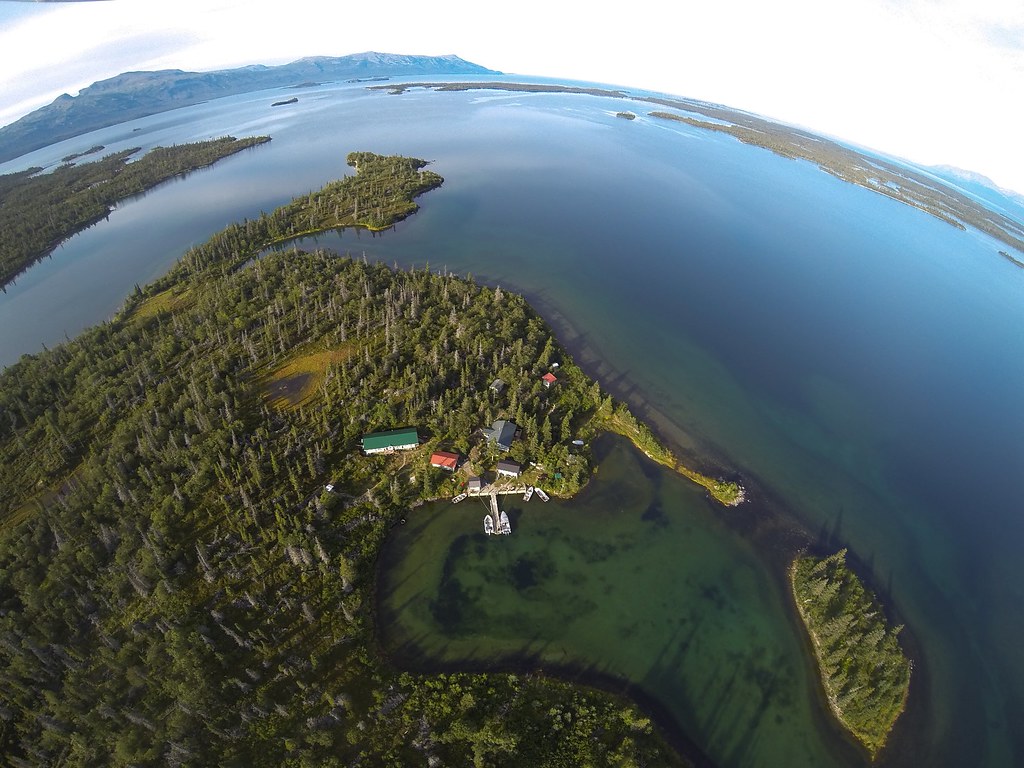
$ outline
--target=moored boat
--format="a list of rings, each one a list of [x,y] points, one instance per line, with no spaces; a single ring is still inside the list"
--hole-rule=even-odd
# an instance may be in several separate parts
[[[464,492],[452,498],[452,503],[455,504],[460,502],[467,498],[468,494]]]
[[[492,519],[490,515],[485,515],[483,522],[484,532],[488,535],[494,534],[494,524]]]
[[[528,501],[531,499],[534,492],[534,486],[528,486],[526,491],[523,497],[524,502]]]
[[[504,511],[500,512],[499,533],[503,535],[509,535],[511,532],[511,528],[509,519]]]
[[[549,497],[541,488],[537,487],[535,490],[536,494],[545,502],[549,502]]]

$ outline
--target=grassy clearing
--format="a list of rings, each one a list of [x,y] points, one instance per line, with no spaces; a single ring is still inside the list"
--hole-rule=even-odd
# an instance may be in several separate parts
[[[175,287],[164,290],[146,299],[132,312],[131,317],[138,320],[145,320],[160,314],[169,314],[188,306],[194,301],[189,288]]]
[[[71,490],[77,485],[76,476],[82,468],[79,464],[66,478],[54,485],[43,488],[22,503],[5,514],[0,514],[0,532],[11,530],[34,515],[44,512],[57,496],[59,492]]]
[[[263,388],[270,406],[280,409],[295,408],[311,400],[322,385],[330,367],[341,363],[351,356],[354,349],[351,344],[336,348],[316,351],[294,357],[268,375],[263,382]]]
[[[48,500],[52,498],[53,494],[48,492],[39,497],[34,498],[20,505],[4,516],[0,521],[0,531],[3,531],[14,528],[32,516],[45,510],[45,505]]]

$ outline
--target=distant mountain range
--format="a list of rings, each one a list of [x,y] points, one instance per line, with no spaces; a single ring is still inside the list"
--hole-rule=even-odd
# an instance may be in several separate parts
[[[1024,207],[1024,195],[1019,193],[999,186],[989,178],[979,173],[947,165],[925,167],[928,171],[967,192],[1005,209],[1007,201],[1016,206],[1018,215]]]
[[[355,79],[418,75],[501,74],[454,56],[420,56],[368,52],[339,57],[308,57],[280,66],[255,65],[232,69],[207,72],[189,72],[178,70],[124,73],[95,83],[80,91],[78,96],[62,95],[49,104],[0,129],[0,163],[12,159],[44,146],[107,126],[220,97],[277,87]]]

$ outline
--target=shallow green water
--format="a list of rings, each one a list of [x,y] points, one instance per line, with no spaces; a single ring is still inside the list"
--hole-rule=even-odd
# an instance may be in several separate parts
[[[380,569],[382,643],[405,664],[466,664],[471,667],[536,666],[605,680],[628,679],[665,704],[694,741],[731,766],[820,766],[850,759],[854,754],[841,743],[804,738],[806,723],[822,716],[813,678],[800,662],[802,641],[794,626],[774,619],[790,614],[784,585],[765,578],[763,564],[743,538],[730,534],[723,515],[741,515],[710,504],[701,490],[650,462],[621,439],[605,437],[598,451],[604,454],[597,477],[580,497],[566,502],[504,497],[501,506],[510,514],[514,531],[509,537],[486,536],[481,528],[485,506],[475,498],[457,505],[441,502],[417,509],[395,533]]]

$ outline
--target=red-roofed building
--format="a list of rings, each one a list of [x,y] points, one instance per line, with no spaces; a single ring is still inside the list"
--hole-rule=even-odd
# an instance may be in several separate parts
[[[542,377],[545,387],[549,387],[556,383],[557,379],[552,373],[548,372]]]
[[[431,466],[441,468],[451,472],[456,470],[459,460],[459,455],[454,453],[442,451],[432,453],[430,461]]]

